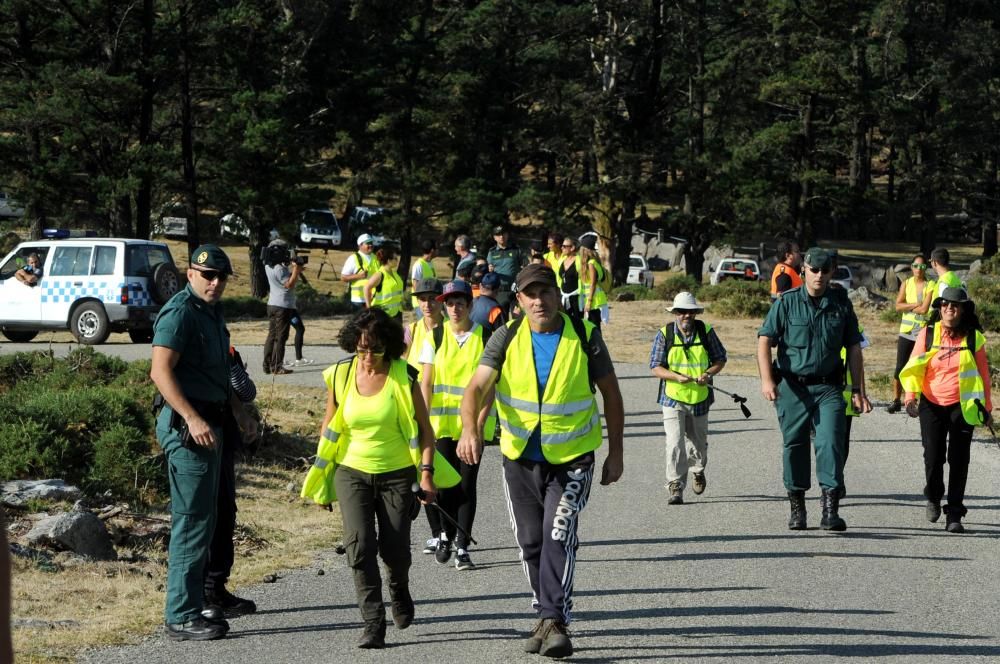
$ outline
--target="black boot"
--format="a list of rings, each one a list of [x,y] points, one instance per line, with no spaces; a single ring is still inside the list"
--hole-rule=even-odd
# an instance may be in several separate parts
[[[804,530],[807,526],[807,516],[804,491],[788,491],[791,512],[788,524],[789,529],[794,530]]]
[[[822,529],[840,532],[846,530],[847,526],[846,522],[838,514],[840,496],[837,489],[827,489],[823,488],[821,498],[822,518],[820,523]]]
[[[951,533],[958,534],[965,532],[964,526],[962,525],[961,520],[967,511],[963,507],[957,508],[947,505],[943,507],[946,517],[946,531]]]
[[[358,643],[358,648],[367,649],[380,649],[385,647],[386,621],[384,615],[380,618],[375,620],[366,621],[362,635]]]

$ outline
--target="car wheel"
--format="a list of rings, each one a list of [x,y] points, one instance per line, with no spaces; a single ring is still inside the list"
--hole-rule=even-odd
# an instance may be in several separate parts
[[[32,341],[37,335],[39,331],[31,330],[3,330],[2,335],[12,342],[19,343],[26,343]]]
[[[110,326],[107,315],[102,305],[96,302],[89,302],[79,306],[72,315],[70,323],[70,331],[80,344],[95,345],[105,343],[110,333]]]
[[[177,269],[170,263],[160,263],[154,270],[151,284],[151,296],[156,303],[161,305],[164,304],[180,290],[180,278]]]
[[[153,329],[149,328],[145,328],[143,329],[132,329],[128,331],[129,337],[133,343],[142,344],[146,344],[152,341],[154,334]]]

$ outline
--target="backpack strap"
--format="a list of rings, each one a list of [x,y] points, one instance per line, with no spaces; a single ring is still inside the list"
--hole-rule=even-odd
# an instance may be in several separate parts
[[[925,347],[924,351],[925,353],[930,350],[933,344],[934,332],[935,324],[926,325],[925,342]]]
[[[336,368],[334,373],[333,388],[333,395],[334,403],[338,408],[341,402],[338,398],[338,392],[342,395],[347,388],[347,380],[350,370],[350,363],[355,359],[356,355],[351,355],[337,362]]]
[[[435,352],[439,349],[443,341],[444,332],[444,328],[445,322],[443,321],[432,330],[433,345]]]
[[[593,348],[586,334],[586,328],[581,320],[570,316],[569,319],[579,339],[588,363],[588,378],[592,394],[596,392],[595,383],[593,379],[592,370],[590,359],[593,355]],[[498,374],[498,379],[509,348],[520,326],[523,322],[525,318],[521,317],[514,320],[507,327],[508,329],[500,355],[500,363],[497,368]],[[484,327],[484,336],[486,332]]]

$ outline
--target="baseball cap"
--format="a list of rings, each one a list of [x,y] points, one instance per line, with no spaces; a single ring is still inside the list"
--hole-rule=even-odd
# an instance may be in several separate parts
[[[435,296],[440,295],[443,291],[441,282],[439,280],[431,278],[417,280],[416,287],[411,294],[415,296],[423,294],[434,294]]]
[[[222,272],[226,274],[233,274],[232,266],[228,257],[218,245],[210,244],[200,245],[192,254],[190,262],[199,267]]]
[[[832,265],[832,254],[827,250],[820,247],[812,247],[805,253],[804,261],[806,265],[813,268],[822,269]]]
[[[374,243],[374,238],[369,234],[365,233],[358,236],[357,241],[357,246],[361,247],[360,246],[366,243]]]
[[[500,276],[494,272],[488,272],[483,275],[480,281],[480,285],[489,289],[494,290],[499,289],[501,282]]]
[[[517,291],[522,292],[530,285],[538,283],[547,286],[558,287],[554,271],[546,262],[539,264],[531,264],[527,266],[519,272],[516,278]]]
[[[580,245],[589,249],[593,250],[596,248],[597,238],[596,236],[591,234],[587,234],[580,239]]]
[[[452,295],[464,295],[470,302],[473,298],[471,285],[464,280],[456,279],[445,284],[442,293],[435,298],[439,301],[444,302],[446,298]]]
[[[502,225],[497,225],[493,227],[492,232],[493,235],[501,235],[505,233],[506,231],[505,227]]]

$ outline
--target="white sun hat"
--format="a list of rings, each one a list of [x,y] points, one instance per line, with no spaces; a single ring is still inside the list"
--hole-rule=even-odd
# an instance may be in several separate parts
[[[683,291],[675,295],[672,306],[666,308],[670,312],[678,310],[704,312],[704,307],[696,299],[691,292]]]

